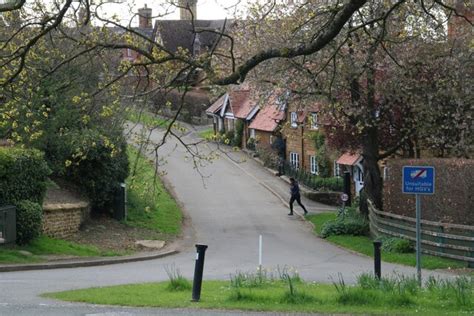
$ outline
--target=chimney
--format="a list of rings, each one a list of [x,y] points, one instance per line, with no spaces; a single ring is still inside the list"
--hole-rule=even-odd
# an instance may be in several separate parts
[[[142,8],[138,9],[139,21],[139,28],[152,28],[152,10],[151,8],[147,8],[147,5],[145,4],[144,8]]]
[[[197,19],[197,0],[179,0],[180,18],[182,20],[188,20]]]

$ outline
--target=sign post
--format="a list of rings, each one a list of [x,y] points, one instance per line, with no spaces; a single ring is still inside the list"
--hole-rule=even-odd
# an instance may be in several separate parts
[[[420,195],[430,195],[434,194],[435,182],[435,169],[431,166],[403,166],[402,177],[402,192],[406,194],[415,194],[416,202],[416,265],[418,282],[421,286],[422,281],[421,274],[421,204]]]

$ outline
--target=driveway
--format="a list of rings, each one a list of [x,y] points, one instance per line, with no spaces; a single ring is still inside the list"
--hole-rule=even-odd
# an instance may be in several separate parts
[[[195,257],[194,244],[201,243],[210,246],[206,253],[204,279],[225,279],[237,271],[255,271],[258,265],[258,236],[263,235],[263,267],[272,271],[279,267],[293,267],[307,281],[329,282],[341,274],[346,282],[354,282],[357,274],[373,271],[373,262],[370,258],[349,252],[326,242],[312,234],[312,227],[298,216],[287,217],[288,210],[277,191],[284,192],[286,185],[282,180],[272,175],[242,153],[215,151],[215,145],[203,144],[198,146],[200,153],[207,155],[213,152],[220,156],[211,162],[201,161],[198,169],[186,150],[173,139],[169,139],[159,152],[161,157],[168,162],[158,169],[165,172],[164,179],[181,204],[190,224],[185,228],[182,239],[177,245],[182,250],[179,254],[155,260],[97,267],[0,273],[0,314],[20,314],[34,308],[69,311],[78,310],[77,314],[84,314],[79,304],[66,304],[37,296],[45,292],[120,284],[166,280],[165,266],[175,264],[187,278],[192,278]],[[384,275],[395,272],[413,275],[416,269],[397,265],[384,263],[382,267]],[[323,205],[306,201],[311,212],[322,211]],[[154,142],[160,142],[162,131],[154,131],[150,138]],[[189,143],[196,142],[196,136],[192,132],[182,138]],[[424,271],[424,277],[437,273]]]

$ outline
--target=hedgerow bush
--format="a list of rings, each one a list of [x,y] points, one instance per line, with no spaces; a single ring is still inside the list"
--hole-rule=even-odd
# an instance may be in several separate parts
[[[413,242],[410,241],[406,239],[404,239],[393,237],[385,237],[381,239],[382,243],[382,250],[389,252],[402,253],[409,253],[414,252],[414,247]]]
[[[22,245],[26,244],[32,240],[40,235],[42,227],[43,210],[40,204],[28,200],[24,200],[16,203],[16,228],[17,234],[16,239],[16,243]]]
[[[89,198],[95,211],[106,211],[113,199],[114,193],[119,187],[120,183],[124,181],[128,175],[128,158],[126,152],[126,142],[124,138],[121,134],[113,135],[108,134],[96,129],[89,129],[91,130],[72,131],[62,136],[47,152],[49,160],[53,166],[55,175],[63,177],[76,184],[84,191]]]
[[[47,164],[41,151],[33,149],[25,149],[13,147],[0,147],[0,205],[11,204],[15,205],[17,201],[28,200],[41,204],[45,194],[48,176],[51,172]]]
[[[369,235],[369,222],[362,216],[356,212],[355,208],[348,208],[347,212],[339,214],[335,220],[329,221],[324,224],[321,231],[321,237],[326,238],[330,236],[337,235],[343,235],[364,236]]]

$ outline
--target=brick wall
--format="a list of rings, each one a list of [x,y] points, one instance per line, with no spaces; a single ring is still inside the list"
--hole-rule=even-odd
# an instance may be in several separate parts
[[[258,141],[256,145],[256,149],[259,150],[268,150],[268,151],[272,150],[271,144],[270,141],[270,136],[272,136],[272,132],[268,132],[256,130],[255,133],[256,138]]]
[[[386,173],[386,178],[384,182],[384,211],[400,215],[411,217],[415,217],[415,196],[411,194],[402,194],[402,167],[406,165],[419,166],[435,166],[435,193],[432,195],[421,196],[422,219],[450,223],[469,225],[474,225],[474,194],[471,192],[474,185],[474,159],[444,159],[430,158],[428,159],[398,159],[388,160],[386,165],[388,169]]]
[[[316,153],[314,142],[315,141],[311,138],[309,130],[307,133],[300,125],[296,128],[286,127],[284,131],[284,134],[286,138],[286,158],[289,163],[290,159],[290,152],[298,153],[299,157],[300,168],[308,172],[312,171],[311,170],[310,163],[310,156],[314,156]]]
[[[43,233],[48,236],[53,237],[64,237],[69,236],[78,231],[81,225],[90,215],[90,208],[88,202],[80,202],[78,203],[48,204],[43,205]]]

